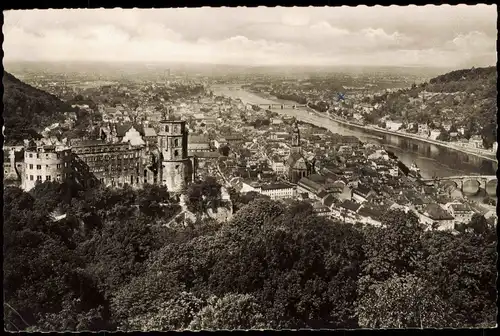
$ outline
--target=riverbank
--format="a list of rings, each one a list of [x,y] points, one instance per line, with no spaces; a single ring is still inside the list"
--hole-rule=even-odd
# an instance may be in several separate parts
[[[314,125],[343,136],[353,136],[364,142],[372,142],[391,149],[406,166],[410,166],[415,163],[420,169],[423,178],[441,177],[478,174],[483,175],[494,175],[497,169],[497,162],[483,159],[477,156],[441,146],[434,145],[427,142],[397,135],[390,135],[370,129],[365,129],[347,122],[341,122],[326,118],[324,114],[315,113],[312,109],[306,108],[289,109],[278,109],[272,110],[282,115],[293,117],[305,123]],[[229,87],[222,85],[215,85],[213,89],[214,94],[240,100],[246,104],[280,104],[293,105],[293,102],[274,99],[268,95],[258,95],[245,89],[236,89],[235,84]]]
[[[370,126],[362,125],[329,116],[316,111],[314,111],[317,115],[321,117],[328,118],[336,122],[352,127],[360,128],[365,130],[370,131],[403,137],[410,139],[424,142],[449,149],[461,152],[466,154],[475,156],[479,157],[483,159],[490,160],[494,162],[498,162],[494,154],[488,155],[474,151],[464,148],[456,146],[447,142],[436,140],[431,139],[408,133],[402,132],[392,131],[376,127],[377,126]]]
[[[494,162],[498,163],[498,161],[495,154],[488,154],[457,146],[451,143],[427,138],[413,134],[402,132],[392,131],[380,128],[374,126],[370,126],[354,123],[350,121],[332,117],[324,113],[319,112],[309,107],[305,107],[308,111],[313,113],[322,118],[326,118],[342,125],[351,127],[361,129],[369,133],[372,132],[397,136],[419,141],[464,153]],[[279,99],[269,94],[258,92],[248,91],[261,98],[268,100],[272,100],[281,103],[295,103],[297,102],[288,101]]]

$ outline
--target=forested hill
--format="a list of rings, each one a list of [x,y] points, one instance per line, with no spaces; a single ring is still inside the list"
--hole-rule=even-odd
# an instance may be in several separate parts
[[[387,93],[370,99],[372,103],[382,103],[374,114],[375,118],[388,115],[393,119],[399,119],[405,122],[412,122],[427,123],[438,128],[442,124],[450,123],[457,127],[465,127],[465,137],[469,138],[473,135],[481,135],[486,146],[491,146],[496,139],[496,115],[497,79],[496,66],[482,68],[474,68],[454,71],[436,77],[425,83],[391,93]]]
[[[19,143],[27,138],[34,137],[44,128],[56,122],[64,120],[63,112],[76,111],[71,106],[53,95],[33,87],[21,81],[9,73],[4,71],[3,80],[4,93],[3,97],[4,111],[5,141],[10,144]]]

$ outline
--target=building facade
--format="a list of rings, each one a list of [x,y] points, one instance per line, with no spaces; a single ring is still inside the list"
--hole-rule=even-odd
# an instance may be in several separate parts
[[[52,145],[39,146],[32,142],[25,148],[24,157],[24,171],[21,176],[21,183],[22,189],[28,191],[35,187],[36,183],[41,183],[45,181],[61,181],[71,173],[71,159],[72,157],[70,148],[58,148]]]
[[[178,120],[169,120],[164,117],[159,126],[159,132],[155,135],[156,143],[148,143],[139,141],[117,141],[115,136],[102,137],[102,132],[96,133],[93,139],[81,140],[72,143],[67,147],[62,147],[38,145],[33,142],[26,143],[25,147],[23,167],[21,177],[21,185],[24,190],[30,190],[36,185],[37,181],[61,181],[66,178],[73,178],[82,185],[89,186],[100,184],[110,187],[123,187],[128,185],[138,189],[145,184],[164,185],[171,192],[181,192],[186,184],[191,182],[195,173],[195,162],[188,154],[188,136],[185,122]],[[131,127],[126,134],[137,140],[137,133]],[[114,135],[113,129],[109,134]]]
[[[188,136],[186,128],[186,122],[179,120],[169,120],[165,119],[160,122],[158,136],[158,142],[157,146],[159,151],[161,166],[159,170],[159,179],[160,185],[166,186],[169,191],[175,192],[179,192],[183,189],[185,185],[192,181],[194,171],[193,166],[193,162],[188,156]]]
[[[128,185],[135,187],[140,187],[143,183],[147,183],[141,175],[143,163],[142,156],[142,148],[133,146],[129,143],[107,143],[101,140],[88,140],[79,143],[72,147],[72,157],[71,164],[73,176],[77,179],[78,182],[86,185],[99,183],[111,187],[121,187]]]

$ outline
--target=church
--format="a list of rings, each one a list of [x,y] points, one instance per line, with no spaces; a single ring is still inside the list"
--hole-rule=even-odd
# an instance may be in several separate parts
[[[314,167],[315,163],[314,160],[310,162],[303,155],[301,146],[300,141],[300,132],[297,121],[294,122],[292,133],[292,138],[291,143],[290,154],[288,158],[285,163],[288,173],[288,177],[289,181],[295,184],[302,178],[310,175],[314,173]]]

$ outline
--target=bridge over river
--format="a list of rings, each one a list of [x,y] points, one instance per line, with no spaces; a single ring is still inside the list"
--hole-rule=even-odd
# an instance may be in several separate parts
[[[226,85],[217,85],[212,87],[214,94],[240,100],[248,107],[255,105],[267,110],[271,104],[271,111],[287,116],[294,117],[303,122],[327,129],[331,132],[347,136],[354,136],[365,142],[373,142],[382,145],[393,152],[407,167],[415,162],[420,169],[423,178],[430,178],[435,176],[488,175],[494,175],[498,167],[498,162],[492,158],[466,152],[445,146],[440,143],[434,143],[428,140],[418,139],[400,134],[394,134],[377,129],[373,129],[340,120],[335,120],[328,117],[323,113],[316,112],[293,101],[282,100],[275,97],[257,94],[243,89],[230,91]]]
[[[488,195],[492,197],[496,197],[496,192],[498,181],[496,175],[473,175],[469,176],[455,176],[441,177],[430,179],[422,179],[423,182],[428,184],[441,183],[450,183],[456,188],[462,190],[465,194],[472,195],[476,195],[480,189],[484,189]]]
[[[308,106],[304,104],[284,104],[286,103],[280,104],[279,103],[273,104],[253,104],[247,103],[247,107],[251,108],[253,106],[257,106],[263,109],[272,110],[270,111],[277,110],[295,109],[300,108],[305,108]]]

